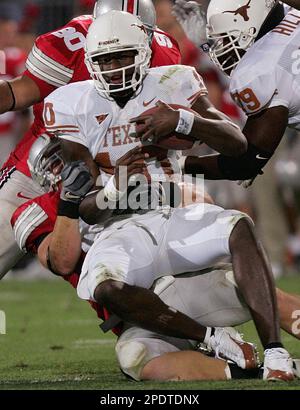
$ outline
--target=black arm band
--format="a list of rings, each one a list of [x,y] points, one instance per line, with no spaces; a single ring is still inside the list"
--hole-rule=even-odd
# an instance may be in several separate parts
[[[69,201],[65,201],[61,199],[58,206],[58,216],[63,216],[67,217],[71,219],[78,219],[79,217],[79,205],[81,204],[71,202]]]
[[[263,168],[271,157],[273,154],[260,149],[249,143],[247,152],[239,157],[230,157],[222,155],[218,155],[218,165],[220,170],[225,178],[231,180],[243,180],[255,178],[259,174],[263,174],[262,168]]]
[[[9,111],[13,111],[16,105],[16,101],[14,93],[11,85],[10,82],[6,81],[6,83],[8,86],[10,90],[13,100],[12,106],[7,110]]]

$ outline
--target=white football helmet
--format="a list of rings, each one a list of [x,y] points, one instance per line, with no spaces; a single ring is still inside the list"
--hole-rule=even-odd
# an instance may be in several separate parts
[[[219,68],[228,74],[237,65],[244,53],[254,42],[263,24],[270,12],[277,2],[276,0],[211,0],[208,7],[207,14],[207,39],[211,42],[210,57]]]
[[[96,18],[103,14],[113,10],[124,11],[135,15],[139,17],[143,23],[145,27],[151,31],[155,30],[156,22],[156,11],[154,6],[152,0],[97,0],[94,8],[93,17]]]
[[[62,155],[62,151],[59,138],[55,137],[50,138],[47,134],[43,134],[36,139],[30,150],[27,162],[33,181],[37,182],[46,192],[53,190],[57,190],[57,185],[59,181],[61,181],[60,171],[62,170],[64,163]],[[54,168],[58,171],[54,175]]]
[[[142,22],[138,17],[128,13],[114,10],[100,16],[96,18],[89,28],[86,41],[85,58],[85,62],[98,92],[103,95],[109,98],[111,93],[117,93],[126,90],[132,89],[136,91],[146,75],[146,70],[149,66],[152,52],[148,42],[148,38],[146,30]],[[128,51],[136,51],[135,59],[133,64],[113,70],[107,71],[102,71],[97,58],[106,54]],[[104,75],[119,74],[122,73],[122,82],[112,88],[110,84],[105,80]],[[134,68],[134,71],[131,80],[126,79],[126,70]]]

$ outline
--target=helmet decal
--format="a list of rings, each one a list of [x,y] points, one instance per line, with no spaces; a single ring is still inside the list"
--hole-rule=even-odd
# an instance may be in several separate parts
[[[247,4],[238,8],[238,9],[231,11],[224,11],[223,14],[228,13],[233,13],[235,15],[239,15],[244,18],[244,21],[249,21],[248,10],[250,7],[251,0],[249,0]]]

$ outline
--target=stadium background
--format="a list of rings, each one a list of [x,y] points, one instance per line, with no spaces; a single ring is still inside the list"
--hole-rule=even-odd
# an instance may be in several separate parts
[[[0,352],[7,360],[0,363],[0,388],[97,388],[135,388],[123,379],[119,373],[113,355],[113,341],[110,336],[102,337],[97,328],[97,321],[92,312],[81,302],[67,285],[54,278],[28,256],[7,277],[0,287],[0,309],[5,311],[7,318],[7,335],[0,337]],[[255,220],[263,242],[269,253],[275,276],[280,278],[280,284],[288,290],[300,293],[300,245],[299,212],[300,171],[296,160],[300,155],[300,140],[295,132],[289,132],[262,177],[258,178],[253,186],[246,190],[231,182],[207,182],[207,188],[217,203],[227,208],[237,208],[250,214]],[[2,78],[10,78],[21,73],[27,56],[35,39],[38,35],[62,26],[74,16],[92,13],[94,0],[17,0],[13,2],[2,0],[0,4],[0,50],[12,59],[13,64],[0,65]],[[173,35],[179,43],[183,57],[183,64],[195,66],[204,79],[212,102],[241,126],[245,120],[243,114],[232,104],[227,90],[228,80],[215,68],[206,55],[189,41],[171,13],[172,0],[156,0],[155,5],[157,10],[158,26]],[[4,162],[6,157],[31,123],[32,115],[30,110],[25,112],[0,116],[0,139],[1,146],[0,163]],[[263,387],[246,381],[240,385],[232,383],[216,383],[215,388]],[[284,336],[291,353],[300,351],[290,337]],[[253,327],[246,325],[243,329],[251,338],[256,336]],[[184,388],[197,388],[198,384],[185,384]],[[176,384],[167,384],[165,388],[177,388]],[[207,148],[202,147],[199,154],[209,152]],[[158,388],[159,384],[147,384],[147,388],[153,386]],[[210,383],[205,383],[202,388],[212,387]],[[101,362],[101,371],[97,368]]]

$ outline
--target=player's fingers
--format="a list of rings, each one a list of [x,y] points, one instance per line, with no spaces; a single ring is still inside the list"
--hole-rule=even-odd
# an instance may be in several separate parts
[[[158,100],[155,105],[158,107],[172,109],[172,107],[168,104],[160,100]]]
[[[142,153],[134,155],[129,159],[128,164],[129,164],[133,163],[137,161],[144,161],[144,160],[149,158],[149,154],[147,153]]]
[[[134,148],[130,150],[125,154],[121,157],[120,157],[118,161],[116,161],[116,165],[119,165],[130,158],[131,156],[142,152],[142,145],[139,145]]]
[[[138,129],[136,130],[136,134],[139,139],[148,129],[149,127],[149,124],[145,125],[147,124],[143,125],[140,125]]]
[[[170,176],[174,174],[174,169],[173,171],[172,167],[170,167],[164,166],[163,169],[164,170],[164,174],[165,174]]]
[[[147,119],[149,119],[152,117],[149,115],[145,115],[141,114],[141,115],[130,119],[129,122],[132,123],[143,123],[147,121]]]
[[[152,143],[156,142],[156,132],[155,128],[151,127],[148,131],[143,134],[141,139],[145,142],[147,141]]]
[[[135,165],[137,166],[131,168],[127,170],[127,177],[129,177],[135,174],[144,174],[148,168],[139,166]]]
[[[128,166],[136,162],[142,163],[147,159],[149,158],[149,154],[147,153],[141,153],[143,154],[138,154],[134,155],[126,160],[119,164],[119,166]]]

